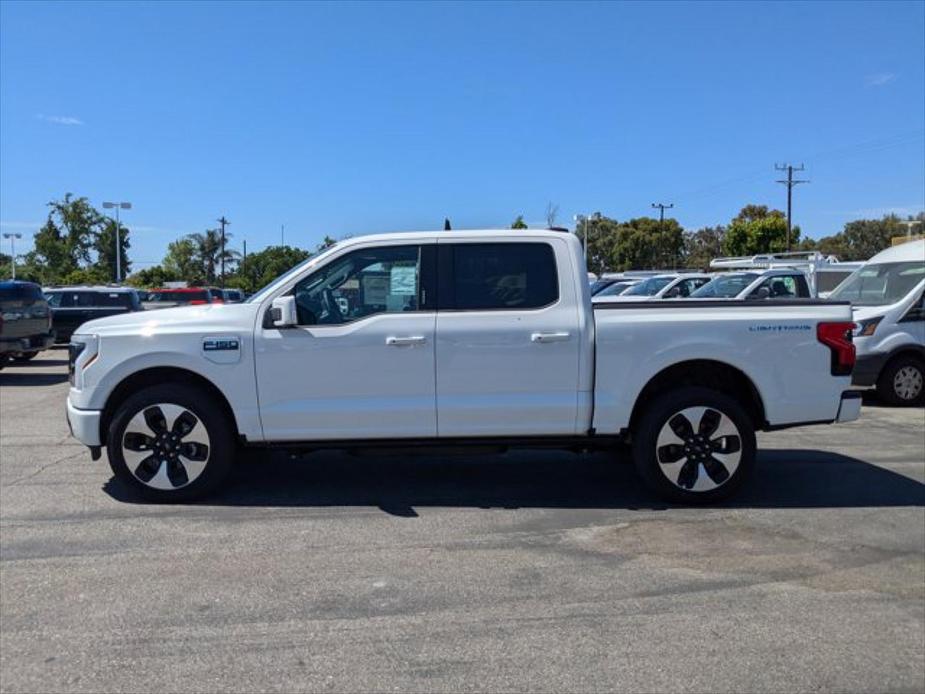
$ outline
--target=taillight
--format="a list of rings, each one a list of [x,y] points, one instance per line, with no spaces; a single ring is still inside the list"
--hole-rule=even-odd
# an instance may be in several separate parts
[[[188,303],[191,305],[203,305],[209,303],[205,300],[195,299],[197,300],[192,300]]]
[[[817,324],[817,339],[831,349],[831,375],[841,376],[850,375],[855,364],[856,358],[856,351],[852,338],[853,331],[856,325],[852,322],[826,322]]]

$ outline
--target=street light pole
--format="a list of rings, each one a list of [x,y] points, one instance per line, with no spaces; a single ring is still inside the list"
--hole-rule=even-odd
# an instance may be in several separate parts
[[[11,232],[3,234],[4,238],[10,239],[11,247],[11,276],[14,281],[16,278],[15,253],[15,239],[22,239],[22,234],[20,233]]]
[[[121,282],[121,264],[120,217],[120,209],[132,209],[132,202],[102,202],[103,209],[116,209],[115,247],[116,259],[116,277],[115,279],[117,284]]]

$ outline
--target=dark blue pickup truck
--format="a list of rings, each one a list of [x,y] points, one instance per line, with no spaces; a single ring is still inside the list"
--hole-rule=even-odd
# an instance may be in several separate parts
[[[52,311],[54,332],[58,343],[67,343],[76,329],[85,322],[96,319],[124,313],[143,310],[137,291],[129,287],[86,286],[46,288],[45,294]]]

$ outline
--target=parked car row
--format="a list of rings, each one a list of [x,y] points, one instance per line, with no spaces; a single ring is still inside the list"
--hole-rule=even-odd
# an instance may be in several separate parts
[[[200,288],[181,288],[142,290],[120,286],[97,286],[41,287],[35,283],[19,281],[0,282],[0,368],[11,361],[24,362],[33,358],[42,350],[56,343],[68,343],[76,330],[89,320],[138,311],[208,303],[238,303],[244,300],[243,291],[235,289]]]
[[[920,240],[887,249],[866,262],[838,262],[811,254],[783,254],[742,258],[719,258],[710,267],[727,270],[710,274],[681,271],[644,275],[634,272],[605,274],[591,285],[592,300],[595,304],[666,299],[768,301],[823,299],[851,302],[856,325],[854,336],[858,357],[853,376],[853,385],[875,386],[881,399],[892,404],[904,405],[925,403],[925,242]],[[689,292],[691,286],[698,282],[703,284]]]

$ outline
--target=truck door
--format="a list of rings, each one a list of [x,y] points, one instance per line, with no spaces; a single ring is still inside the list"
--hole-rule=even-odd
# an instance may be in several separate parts
[[[405,242],[358,248],[335,258],[299,281],[292,290],[296,300],[299,325],[292,328],[257,327],[255,335],[256,369],[260,416],[266,441],[436,437],[434,341],[435,315],[433,279],[435,245]]]
[[[578,313],[580,309],[566,244],[552,239],[515,242],[493,242],[484,238],[438,240],[438,304],[436,344],[438,436],[444,437],[540,435],[575,434],[578,402],[580,342]]]

